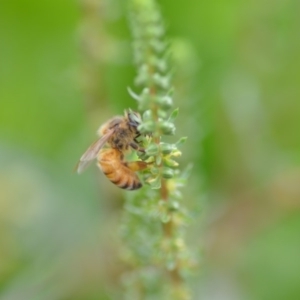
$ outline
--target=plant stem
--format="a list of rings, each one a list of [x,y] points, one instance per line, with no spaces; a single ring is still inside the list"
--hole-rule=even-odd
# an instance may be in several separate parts
[[[139,128],[144,137],[145,147],[145,153],[140,154],[141,159],[150,163],[149,169],[144,171],[144,180],[150,186],[144,186],[140,193],[128,198],[125,208],[127,212],[123,236],[131,246],[129,260],[135,271],[131,272],[143,288],[145,298],[149,297],[161,299],[186,300],[190,299],[186,286],[185,274],[190,265],[190,260],[183,236],[183,226],[186,222],[186,212],[182,203],[179,188],[186,182],[186,178],[181,177],[179,172],[176,168],[179,164],[172,158],[182,154],[177,148],[177,143],[171,144],[163,142],[163,135],[174,135],[175,127],[173,122],[178,113],[178,108],[170,113],[173,104],[170,79],[171,74],[166,55],[166,44],[164,35],[165,31],[160,12],[155,0],[129,0],[129,13],[131,28],[133,36],[134,56],[137,69],[136,84],[142,88],[139,96],[130,90],[132,97],[138,101],[139,109],[143,115],[143,122]]]

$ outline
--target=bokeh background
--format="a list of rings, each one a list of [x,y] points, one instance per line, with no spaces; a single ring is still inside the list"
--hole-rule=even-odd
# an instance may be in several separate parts
[[[168,36],[172,40],[175,69],[176,105],[180,107],[180,116],[177,125],[178,137],[183,135],[189,138],[183,149],[182,167],[191,162],[194,166],[189,185],[183,192],[194,217],[188,236],[190,247],[199,252],[200,261],[199,273],[190,280],[194,299],[221,300],[300,299],[300,17],[300,4],[299,0],[203,1],[181,1],[159,0],[166,21]],[[119,299],[119,280],[122,267],[118,259],[120,239],[118,233],[124,194],[108,182],[94,165],[80,177],[72,172],[77,160],[94,139],[98,126],[112,116],[123,112],[126,107],[136,108],[126,88],[133,85],[135,71],[132,62],[129,32],[126,17],[126,1],[116,0],[49,1],[31,0],[15,0],[0,2],[0,300],[66,300]]]

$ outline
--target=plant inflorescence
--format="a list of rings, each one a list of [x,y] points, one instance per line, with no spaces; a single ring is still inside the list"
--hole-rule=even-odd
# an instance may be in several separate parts
[[[143,121],[138,130],[144,135],[143,141],[146,152],[138,154],[141,159],[149,163],[149,168],[143,172],[145,187],[138,192],[129,194],[126,201],[121,233],[126,243],[123,253],[123,258],[128,266],[128,271],[124,275],[125,299],[190,299],[186,279],[193,265],[193,261],[185,241],[185,229],[190,217],[184,205],[183,197],[180,190],[187,182],[188,171],[180,172],[177,159],[182,154],[178,148],[187,138],[180,138],[174,143],[165,142],[165,137],[174,135],[176,127],[174,122],[179,112],[178,108],[173,109],[173,97],[172,74],[170,55],[170,46],[165,37],[165,28],[158,5],[154,0],[129,0],[129,20],[133,38],[134,62],[138,72],[135,81],[137,88],[136,92],[129,88],[129,94],[138,102],[138,109],[141,113]]]

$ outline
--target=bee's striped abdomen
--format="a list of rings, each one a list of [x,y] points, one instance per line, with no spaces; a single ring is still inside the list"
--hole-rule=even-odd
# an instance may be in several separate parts
[[[98,160],[98,165],[103,172],[110,181],[119,187],[123,189],[130,190],[134,190],[138,189],[142,187],[142,185],[137,175],[131,169],[126,166],[122,160],[122,153],[116,149],[104,149],[99,153]]]

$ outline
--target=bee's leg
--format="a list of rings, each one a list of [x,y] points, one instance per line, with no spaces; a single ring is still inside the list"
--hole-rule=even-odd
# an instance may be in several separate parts
[[[138,133],[133,140],[135,143],[140,144],[141,144],[142,140],[138,140],[138,138],[143,134],[139,133]]]
[[[140,142],[136,139],[141,136],[141,133],[138,133],[134,139],[134,140],[138,145],[139,143]]]
[[[131,162],[124,162],[125,165],[131,170],[135,172],[138,171],[146,169],[148,167],[148,163],[141,161],[135,161]]]
[[[141,148],[137,143],[133,142],[132,141],[129,145],[135,150],[137,151],[144,152],[145,152],[144,148]]]

